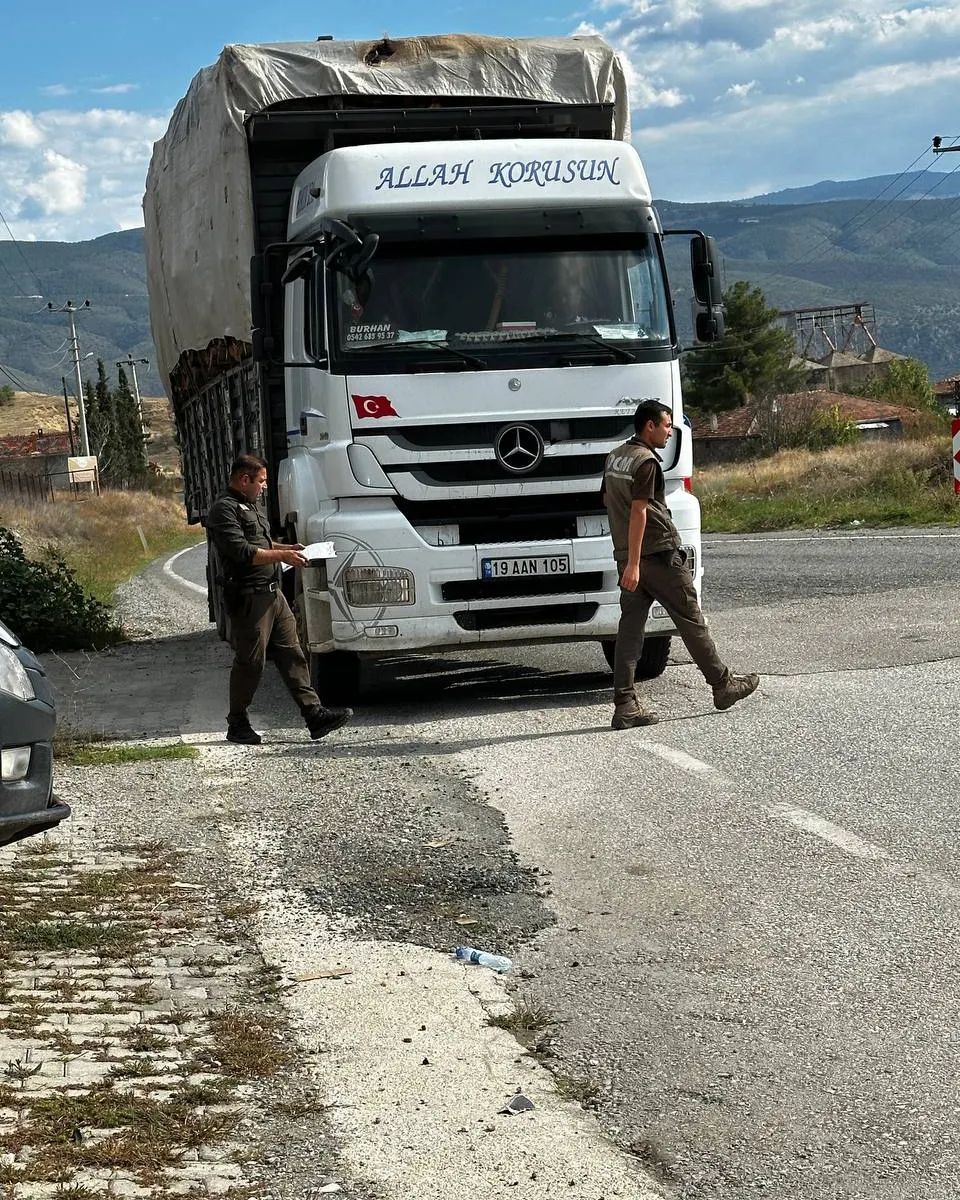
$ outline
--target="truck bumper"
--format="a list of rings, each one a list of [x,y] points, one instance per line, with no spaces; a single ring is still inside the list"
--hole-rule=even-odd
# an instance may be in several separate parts
[[[494,646],[538,641],[547,642],[614,639],[620,617],[618,576],[608,535],[544,542],[436,546],[426,543],[395,508],[376,504],[344,509],[308,526],[310,540],[333,540],[337,556],[322,568],[307,568],[303,578],[310,648],[315,652],[346,650],[367,654],[391,654],[440,648]],[[347,573],[357,568],[406,572],[409,603],[378,602],[358,604]],[[504,582],[483,578],[483,559],[565,558],[570,570],[564,574]],[[651,637],[675,632],[670,617],[656,605],[646,628]],[[699,582],[699,528],[684,535],[684,542],[695,549]]]

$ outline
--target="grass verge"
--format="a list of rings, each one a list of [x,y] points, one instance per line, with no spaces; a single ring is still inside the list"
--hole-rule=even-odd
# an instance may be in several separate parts
[[[184,890],[174,873],[183,854],[157,841],[140,845],[108,848],[124,858],[81,869],[47,842],[40,850],[22,851],[0,874],[0,1035],[34,1048],[0,1066],[0,1198],[36,1195],[82,1200],[105,1193],[104,1174],[116,1172],[125,1183],[110,1184],[110,1193],[166,1197],[203,1186],[177,1174],[190,1161],[213,1159],[243,1163],[244,1152],[237,1143],[241,1084],[284,1075],[296,1058],[285,1027],[274,1013],[242,1006],[256,1001],[244,990],[237,990],[239,1003],[212,1009],[189,991],[182,992],[190,1007],[172,1007],[162,992],[172,964],[191,965],[187,950],[215,934],[204,891]],[[99,1080],[80,1072],[75,1082],[49,1069],[50,1063],[95,1063],[103,1070]],[[234,957],[202,953],[195,960],[202,974],[234,962]],[[253,1194],[246,1183],[218,1179],[220,1193],[239,1199]],[[56,1023],[69,1009],[70,1023]]]
[[[58,764],[86,766],[99,766],[118,765],[150,761],[188,760],[197,758],[200,754],[196,747],[180,743],[157,745],[138,745],[81,738],[62,732],[54,738],[54,757]]]
[[[822,452],[784,451],[770,457],[736,465],[712,467],[697,474],[696,491],[702,507],[704,532],[758,532],[788,529],[838,527],[855,523],[873,526],[960,524],[960,506],[953,490],[953,471],[950,440],[942,436],[922,439],[859,443]]]
[[[200,526],[188,526],[180,499],[148,492],[104,490],[100,496],[27,505],[0,500],[0,524],[19,533],[28,556],[37,559],[47,545],[56,549],[64,558],[84,588],[104,603],[110,603],[117,586],[157,557],[194,545],[204,535]]]

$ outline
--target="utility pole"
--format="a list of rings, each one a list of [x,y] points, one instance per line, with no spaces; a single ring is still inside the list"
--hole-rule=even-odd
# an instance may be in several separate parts
[[[129,368],[132,376],[134,394],[142,438],[146,438],[146,431],[144,423],[141,397],[136,369],[138,364],[148,366],[150,361],[144,358],[136,359],[128,352],[127,358],[116,362],[117,367]]]
[[[943,137],[938,135],[933,137],[932,141],[933,145],[933,153],[938,154],[949,152],[960,152],[960,143],[949,146],[942,146]]]
[[[78,311],[90,310],[91,305],[88,299],[78,308],[71,299],[59,308],[54,308],[53,303],[48,301],[48,312],[67,313],[70,333],[69,338],[71,355],[73,359],[77,391],[77,398],[80,427],[81,454],[88,457],[90,453],[80,362],[81,362],[75,317]]]
[[[73,424],[70,412],[68,395],[66,381],[65,377],[61,377],[62,388],[63,392],[69,442],[71,457],[75,455],[75,446],[74,439]]]

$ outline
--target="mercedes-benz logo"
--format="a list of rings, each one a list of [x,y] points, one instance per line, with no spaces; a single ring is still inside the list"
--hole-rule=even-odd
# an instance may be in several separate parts
[[[497,435],[494,448],[497,461],[506,471],[516,474],[528,473],[539,467],[544,455],[544,441],[536,428],[527,424],[517,424],[504,427]]]

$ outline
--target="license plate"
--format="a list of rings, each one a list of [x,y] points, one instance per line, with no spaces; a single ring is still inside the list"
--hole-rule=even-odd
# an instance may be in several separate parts
[[[548,555],[544,556],[494,558],[485,558],[481,560],[481,578],[492,579],[553,576],[570,574],[570,560],[568,555]]]

